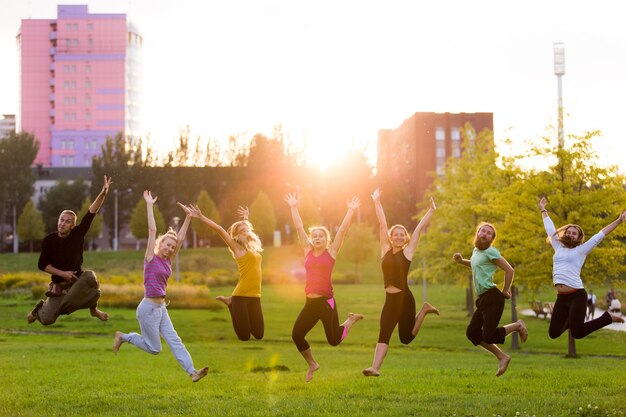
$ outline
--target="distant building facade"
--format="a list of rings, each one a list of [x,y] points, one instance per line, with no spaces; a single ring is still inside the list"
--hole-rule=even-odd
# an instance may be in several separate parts
[[[140,137],[141,60],[142,38],[138,31],[128,22],[125,14],[90,14],[86,5],[58,5],[56,19],[23,19],[17,39],[20,68],[20,100],[17,118],[17,130],[33,133],[41,144],[35,163],[44,167],[90,167],[94,155],[99,155],[107,137],[121,133],[127,137]]]
[[[16,126],[15,115],[5,114],[0,119],[0,139],[1,139],[7,136],[12,132],[15,132]]]
[[[425,192],[433,181],[433,177],[428,174],[434,172],[438,175],[444,175],[446,160],[450,157],[458,157],[463,153],[461,131],[466,123],[470,123],[477,133],[485,129],[493,130],[493,113],[445,113],[419,112],[405,120],[398,128],[379,130],[377,150],[377,168],[378,176],[383,177],[389,180],[401,181],[410,194],[410,199],[413,205],[422,200]]]

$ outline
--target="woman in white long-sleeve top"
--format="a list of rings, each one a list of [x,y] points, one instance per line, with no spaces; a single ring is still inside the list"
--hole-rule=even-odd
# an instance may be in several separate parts
[[[542,214],[544,226],[550,242],[555,252],[553,259],[553,280],[557,293],[557,298],[553,310],[549,328],[549,336],[553,339],[557,338],[569,328],[573,338],[580,339],[593,332],[614,322],[624,322],[623,318],[606,312],[596,319],[585,322],[587,295],[580,274],[587,255],[595,247],[620,224],[626,220],[626,211],[622,211],[618,218],[609,224],[585,242],[583,229],[575,224],[569,224],[557,229],[549,216],[546,206],[547,200],[543,196],[538,204]]]

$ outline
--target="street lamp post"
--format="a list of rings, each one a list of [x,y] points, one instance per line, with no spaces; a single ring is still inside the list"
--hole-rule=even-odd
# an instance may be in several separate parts
[[[175,277],[177,282],[181,281],[180,280],[179,263],[179,251],[176,252],[175,263]],[[177,234],[178,232],[178,228],[180,220],[180,217],[176,216],[171,220],[173,220],[175,227]]]
[[[118,251],[118,191],[119,190],[115,189],[113,190],[114,194],[114,230],[113,247],[113,251]]]
[[[563,109],[562,90],[562,77],[565,73],[565,60],[564,43],[558,42],[554,44],[554,72],[557,77],[558,89],[558,144],[560,149],[562,149],[564,145]]]
[[[113,250],[118,252],[119,248],[119,237],[118,204],[118,197],[119,193],[117,188],[113,190],[114,196],[114,227]],[[123,192],[131,193],[133,189],[129,188]]]

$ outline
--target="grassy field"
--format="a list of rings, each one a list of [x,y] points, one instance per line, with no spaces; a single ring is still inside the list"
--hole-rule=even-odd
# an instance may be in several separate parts
[[[334,348],[326,345],[320,324],[308,337],[321,368],[310,383],[304,383],[306,366],[290,339],[291,326],[303,302],[302,285],[277,285],[264,287],[263,303],[267,334],[262,341],[240,342],[235,337],[227,310],[170,310],[174,324],[198,366],[209,365],[210,373],[204,380],[193,385],[165,346],[161,355],[151,356],[125,343],[117,356],[110,351],[114,330],[137,331],[138,326],[132,309],[112,309],[110,320],[105,323],[92,319],[86,310],[62,317],[53,326],[27,325],[24,316],[32,304],[32,300],[0,298],[0,415],[5,416],[127,416],[193,415],[208,416],[362,416],[366,415],[417,416],[600,416],[625,414],[626,334],[602,330],[576,343],[581,359],[564,358],[567,341],[565,337],[554,341],[547,337],[547,321],[533,318],[526,319],[531,336],[519,351],[510,351],[509,340],[504,347],[514,358],[505,376],[495,378],[496,360],[465,340],[464,329],[468,321],[464,311],[463,288],[440,286],[429,288],[429,301],[442,309],[441,317],[429,316],[416,340],[409,346],[400,345],[395,334],[380,378],[364,378],[359,371],[370,365],[378,331],[378,315],[385,296],[378,284],[336,285],[340,317],[353,310],[366,315],[341,345]],[[232,287],[212,288],[212,295],[229,292]],[[414,288],[414,293],[420,298],[420,289]]]
[[[84,311],[60,318],[53,326],[27,325],[25,315],[35,304],[28,291],[9,291],[0,296],[0,416],[269,416],[609,416],[626,414],[626,333],[601,330],[577,342],[578,359],[565,358],[567,337],[552,340],[547,337],[548,321],[531,317],[525,319],[531,336],[520,350],[510,350],[510,338],[503,347],[514,358],[506,374],[496,379],[497,363],[493,357],[470,344],[465,337],[466,316],[463,287],[429,285],[427,300],[440,308],[441,316],[428,316],[419,336],[408,346],[401,345],[395,332],[380,378],[363,378],[361,369],[370,366],[378,333],[378,319],[384,296],[377,262],[362,266],[362,285],[334,285],[341,319],[350,311],[366,314],[340,346],[328,347],[320,324],[307,337],[321,368],[310,383],[303,382],[307,366],[290,339],[291,327],[304,301],[303,284],[283,282],[286,275],[299,273],[298,253],[289,248],[269,248],[264,257],[264,274],[275,284],[264,285],[262,298],[266,327],[263,341],[239,342],[234,334],[227,309],[176,310],[174,299],[169,311],[175,326],[198,366],[209,365],[209,376],[193,385],[164,345],[162,354],[153,357],[125,343],[118,355],[112,355],[111,346],[114,331],[139,331],[134,309],[109,308],[110,321],[101,323]],[[228,281],[236,274],[235,264],[226,250],[219,248],[207,250],[186,250],[181,257],[181,282],[199,280],[198,273]],[[142,253],[138,252],[85,253],[85,267],[95,269],[103,285],[140,277]],[[0,255],[0,274],[43,274],[33,271],[37,255]],[[210,286],[210,296],[231,293],[232,285]],[[336,269],[339,277],[349,275],[353,266],[339,261]],[[554,301],[554,295],[548,286],[539,296],[545,301]],[[422,287],[412,287],[416,299],[421,301]],[[502,322],[510,321],[509,303]],[[524,295],[520,295],[520,308],[526,308]]]

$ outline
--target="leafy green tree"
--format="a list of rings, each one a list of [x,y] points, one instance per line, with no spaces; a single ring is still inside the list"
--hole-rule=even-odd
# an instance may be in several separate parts
[[[267,194],[261,191],[257,196],[253,203],[249,206],[250,212],[250,222],[252,223],[255,230],[260,237],[270,237],[276,228],[276,219],[273,206]]]
[[[221,217],[214,202],[206,191],[202,190],[197,198],[196,203],[204,215],[220,225]],[[198,238],[202,241],[209,241],[211,236],[215,235],[215,231],[205,224],[197,219],[192,219],[191,227]]]
[[[301,192],[300,195],[300,202],[299,211],[305,227],[309,227],[315,225],[320,225],[321,219],[319,212],[319,208],[315,204],[314,200],[309,192]]]
[[[33,250],[33,241],[43,239],[45,235],[45,229],[42,214],[39,210],[38,211],[30,199],[26,204],[17,222],[17,232],[21,241],[29,241],[30,251],[31,253]]]
[[[359,276],[359,265],[373,256],[376,256],[376,250],[378,247],[378,240],[371,228],[367,223],[362,222],[351,225],[347,235],[344,240],[341,250],[342,256],[346,259],[354,263],[354,271],[357,276]]]
[[[103,229],[103,219],[101,215],[96,215],[92,222],[90,227],[85,237],[89,242],[89,249],[93,251],[93,243],[94,239],[98,237],[102,233]],[[86,215],[90,206],[93,202],[87,197],[83,202],[79,213],[77,218],[82,219]]]
[[[101,191],[103,175],[109,175],[112,179],[112,184],[110,192],[101,209],[103,218],[108,230],[114,230],[115,218],[115,203],[114,192],[118,189],[118,225],[120,229],[128,222],[133,199],[133,190],[143,190],[138,184],[144,183],[140,178],[144,165],[141,144],[127,141],[120,133],[113,138],[109,137],[102,149],[102,155],[94,157],[92,164],[93,179],[90,192],[93,199]],[[112,248],[113,233],[110,233],[111,244]]]
[[[0,141],[0,203],[0,219],[7,219],[6,209],[15,210],[15,213],[21,213],[24,207],[32,195],[34,190],[33,186],[36,178],[31,168],[38,152],[39,148],[39,143],[33,134],[23,132],[19,133],[12,132]],[[4,236],[4,220],[0,224],[0,236]]]
[[[142,197],[135,206],[132,212],[130,226],[131,224],[131,232],[136,239],[144,239],[148,237],[147,205],[145,201]],[[163,215],[156,205],[153,206],[155,220],[157,229],[157,233],[163,233],[166,227]]]
[[[57,227],[57,223],[60,213],[64,210],[72,210],[78,213],[83,201],[87,196],[88,190],[88,186],[82,178],[78,178],[77,180],[71,183],[65,179],[61,180],[57,185],[49,189],[43,198],[39,201],[39,208],[42,212],[44,223],[48,232],[56,231]]]

